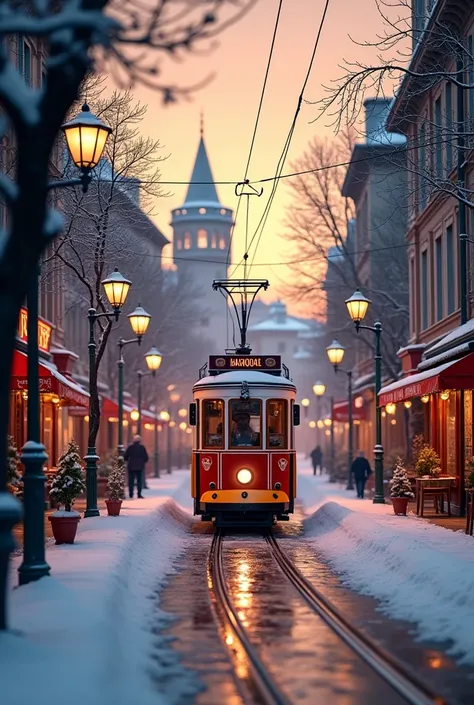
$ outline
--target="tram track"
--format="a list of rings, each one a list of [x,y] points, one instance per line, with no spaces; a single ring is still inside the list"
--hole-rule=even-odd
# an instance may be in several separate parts
[[[282,572],[307,605],[345,644],[407,703],[411,705],[448,705],[447,701],[405,668],[400,662],[378,644],[350,623],[340,611],[318,590],[305,578],[284,551],[276,537],[270,531],[264,538],[273,557]],[[235,639],[239,644],[239,648],[245,653],[249,668],[249,678],[252,691],[257,696],[257,700],[265,705],[290,705],[291,701],[280,687],[261,658],[232,600],[226,578],[223,556],[223,545],[224,533],[219,529],[214,535],[208,561],[208,585],[211,595],[211,599],[220,621],[226,631],[233,634],[231,650],[235,650]]]

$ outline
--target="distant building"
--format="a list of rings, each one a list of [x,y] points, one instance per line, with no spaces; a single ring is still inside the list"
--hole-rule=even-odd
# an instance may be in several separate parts
[[[195,326],[202,330],[203,337],[213,340],[216,352],[224,350],[227,345],[227,304],[219,293],[212,289],[213,280],[227,278],[227,264],[233,220],[233,211],[221,204],[216,189],[201,128],[201,136],[188,190],[183,204],[172,211],[171,225],[173,229],[173,254],[179,278],[183,285],[189,289],[191,295],[200,302],[200,315]]]

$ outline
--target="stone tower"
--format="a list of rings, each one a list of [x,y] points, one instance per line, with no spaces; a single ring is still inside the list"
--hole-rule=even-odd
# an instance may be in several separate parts
[[[188,288],[199,304],[199,315],[196,323],[203,336],[210,340],[215,347],[215,353],[223,352],[227,344],[227,305],[220,293],[212,289],[213,279],[224,279],[228,276],[226,263],[233,220],[233,211],[221,205],[216,189],[204,140],[203,130],[201,125],[201,136],[189,186],[184,203],[172,211],[171,225],[173,229],[173,256],[177,269],[179,281]]]

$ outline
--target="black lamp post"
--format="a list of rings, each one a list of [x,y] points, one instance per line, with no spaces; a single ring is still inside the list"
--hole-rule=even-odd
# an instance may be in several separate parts
[[[86,463],[86,509],[84,513],[85,518],[96,516],[100,514],[97,505],[97,463],[99,459],[96,450],[92,420],[98,416],[99,409],[95,409],[93,398],[92,391],[95,384],[96,346],[94,331],[95,322],[100,318],[114,318],[117,322],[123,306],[127,297],[130,288],[131,282],[122,276],[116,267],[114,272],[102,281],[108,302],[112,306],[112,311],[98,313],[92,308],[88,310],[89,330],[89,390],[90,394],[89,403],[89,433],[88,452],[84,459]]]
[[[38,293],[39,270],[29,284],[27,295],[28,321],[28,407],[27,416],[28,440],[22,448],[21,460],[25,468],[23,477],[24,487],[23,505],[24,515],[24,529],[23,560],[19,570],[19,584],[23,585],[49,574],[50,568],[45,559],[44,510],[44,491],[46,479],[43,470],[43,466],[48,457],[44,446],[40,441],[39,357],[38,352]],[[62,127],[71,158],[75,165],[81,172],[80,177],[52,182],[48,185],[48,191],[81,185],[85,194],[91,181],[91,171],[101,159],[111,129],[90,112],[88,105],[84,103],[81,113]],[[0,629],[5,605],[5,595],[0,594]],[[0,575],[0,591],[3,593],[5,581]]]
[[[118,433],[118,455],[123,457],[125,449],[123,442],[123,413],[124,379],[123,372],[124,368],[123,347],[133,343],[140,345],[143,337],[150,323],[151,317],[139,304],[135,310],[128,316],[132,330],[137,337],[129,340],[120,338],[118,342],[119,351],[118,368],[118,402],[119,410]],[[138,424],[141,424],[140,415],[138,419]]]
[[[137,371],[138,387],[138,410],[137,431],[138,435],[141,435],[142,427],[142,378],[144,376],[152,375],[155,379],[156,372],[160,367],[163,357],[154,345],[145,355],[145,359],[148,367],[149,368],[147,372]],[[155,420],[155,469],[156,467],[157,445],[157,431],[156,418]],[[143,487],[147,490],[146,476],[144,473],[143,482]]]
[[[350,316],[355,324],[357,332],[362,329],[372,331],[375,335],[375,352],[374,356],[375,366],[375,392],[376,414],[376,439],[374,451],[375,483],[375,492],[373,503],[377,503],[384,504],[383,461],[382,428],[382,411],[379,401],[379,392],[381,388],[381,365],[382,361],[381,350],[381,342],[382,326],[380,322],[375,322],[373,326],[361,325],[371,302],[357,289],[351,297],[345,301]]]
[[[333,340],[330,346],[326,348],[327,354],[330,362],[333,366],[336,374],[340,370],[346,374],[348,379],[348,421],[349,425],[348,438],[348,476],[346,490],[353,490],[352,475],[353,449],[353,425],[352,402],[352,370],[345,370],[339,366],[344,357],[345,349],[337,340]]]

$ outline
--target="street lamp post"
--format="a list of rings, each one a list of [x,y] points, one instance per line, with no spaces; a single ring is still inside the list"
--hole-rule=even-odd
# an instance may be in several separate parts
[[[120,338],[118,342],[119,351],[118,368],[118,405],[119,409],[118,436],[118,455],[123,457],[125,449],[123,443],[123,417],[124,375],[123,370],[124,370],[123,347],[130,344],[135,343],[141,345],[142,338],[148,328],[151,316],[138,304],[137,308],[128,316],[132,330],[137,337],[127,340]]]
[[[21,460],[25,468],[23,477],[24,487],[23,499],[24,521],[23,561],[19,569],[19,584],[23,585],[49,574],[50,568],[45,559],[44,508],[44,490],[46,479],[42,468],[47,458],[45,446],[40,442],[40,413],[38,335],[38,290],[40,265],[37,271],[29,284],[27,294],[28,321],[27,325],[28,335],[27,353],[28,357],[28,409],[27,413],[28,439],[22,449]],[[108,137],[112,130],[94,115],[90,111],[89,106],[84,103],[81,113],[62,127],[70,155],[76,167],[80,169],[81,175],[76,178],[54,181],[48,184],[48,191],[76,186],[81,186],[85,194],[91,181],[91,171],[100,161]],[[0,598],[0,623],[5,602],[3,594]],[[0,591],[3,591],[4,579],[0,576]]]
[[[340,370],[346,374],[348,379],[348,421],[349,425],[348,436],[348,474],[346,490],[353,490],[352,475],[353,449],[353,424],[352,401],[352,370],[345,370],[339,366],[344,357],[345,349],[337,340],[333,340],[330,346],[326,348],[327,354],[330,362],[333,366],[336,374]],[[333,430],[332,432],[332,440],[333,438]]]
[[[318,381],[313,385],[312,389],[317,401],[316,412],[319,419],[320,413],[320,398],[324,395],[326,388],[324,384],[320,381]],[[317,435],[317,441],[320,445],[320,434],[318,428]],[[322,473],[322,466],[321,471]]]
[[[98,458],[94,436],[93,419],[98,419],[99,411],[96,395],[97,390],[95,377],[96,355],[96,346],[94,328],[96,321],[100,318],[114,318],[117,322],[131,286],[131,282],[122,276],[116,267],[114,272],[102,282],[107,299],[113,310],[98,313],[92,308],[88,310],[89,332],[89,429],[88,451],[84,459],[86,463],[86,509],[84,513],[85,518],[99,516],[99,511],[97,505],[97,466]]]
[[[381,388],[382,365],[381,344],[382,325],[378,321],[372,326],[361,325],[371,302],[357,289],[351,297],[345,301],[351,319],[354,321],[357,333],[361,330],[368,330],[373,332],[375,336],[375,352],[374,356],[375,368],[375,393],[376,415],[376,438],[374,452],[375,482],[375,492],[373,503],[378,504],[384,504],[383,461],[382,428],[382,411],[379,401],[379,392]]]
[[[148,367],[148,372],[137,371],[138,387],[138,410],[137,431],[138,435],[141,435],[142,425],[142,378],[144,376],[152,375],[154,379],[161,364],[163,357],[154,345],[145,355],[145,359]],[[156,470],[157,444],[157,433],[156,422],[155,424],[155,468]],[[146,474],[144,474],[143,483],[144,488],[147,489]]]

